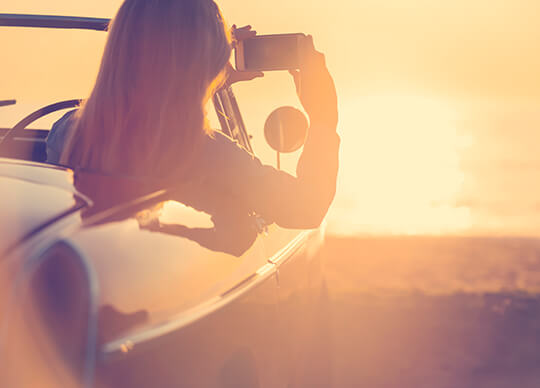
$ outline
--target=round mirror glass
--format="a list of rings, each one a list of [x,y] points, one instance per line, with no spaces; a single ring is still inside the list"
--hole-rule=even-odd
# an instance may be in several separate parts
[[[287,153],[296,151],[304,144],[307,134],[308,126],[308,122],[304,114],[299,110],[290,106],[285,106],[276,109],[269,115],[265,123],[264,132],[267,143],[275,150],[281,153]]]

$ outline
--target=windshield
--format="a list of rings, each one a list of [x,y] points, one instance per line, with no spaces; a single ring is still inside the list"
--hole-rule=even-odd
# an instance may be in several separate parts
[[[2,69],[0,73],[1,99],[17,99],[17,104],[3,107],[0,112],[0,127],[10,128],[25,116],[43,106],[63,100],[82,98],[88,95],[96,76],[106,36],[103,32],[80,30],[65,30],[12,27],[0,27],[3,54]],[[31,124],[29,128],[50,128],[53,122],[66,111],[51,114]]]

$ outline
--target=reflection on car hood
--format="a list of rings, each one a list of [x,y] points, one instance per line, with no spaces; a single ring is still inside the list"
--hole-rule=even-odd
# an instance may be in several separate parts
[[[96,228],[100,225],[136,218],[139,229],[195,241],[209,249],[239,256],[252,246],[257,234],[252,215],[241,201],[210,189],[202,182],[195,180],[169,186],[164,182],[153,178],[103,174],[79,169],[75,171],[51,165],[0,158],[0,188],[3,199],[0,203],[0,213],[2,217],[0,224],[0,258],[17,244],[71,213],[79,210],[81,225],[84,229]],[[158,221],[152,209],[157,206],[168,214],[177,214],[168,221],[166,217]],[[195,218],[200,218],[201,214],[206,217],[206,225],[192,225]],[[185,213],[184,208],[192,210]]]
[[[23,162],[7,159],[0,159],[0,191],[1,195],[0,206],[1,219],[0,224],[0,256],[18,242],[31,235],[45,226],[74,211],[86,205],[87,201],[75,191],[73,184],[73,177],[71,171],[42,164]]]

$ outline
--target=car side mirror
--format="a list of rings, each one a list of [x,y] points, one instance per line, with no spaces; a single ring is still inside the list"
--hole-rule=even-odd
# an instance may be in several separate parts
[[[266,120],[264,127],[264,132],[265,138],[270,147],[277,151],[277,168],[280,168],[279,154],[293,152],[299,149],[304,143],[307,137],[308,125],[307,119],[301,111],[291,106],[284,106],[276,109],[270,114]]]

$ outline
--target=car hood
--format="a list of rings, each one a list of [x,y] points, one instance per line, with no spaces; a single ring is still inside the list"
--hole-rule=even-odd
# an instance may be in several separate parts
[[[50,166],[44,164],[18,161],[0,158],[0,212],[1,216],[0,227],[0,256],[21,241],[48,225],[69,214],[89,204],[89,200],[77,192],[73,184],[73,174],[71,170]]]

